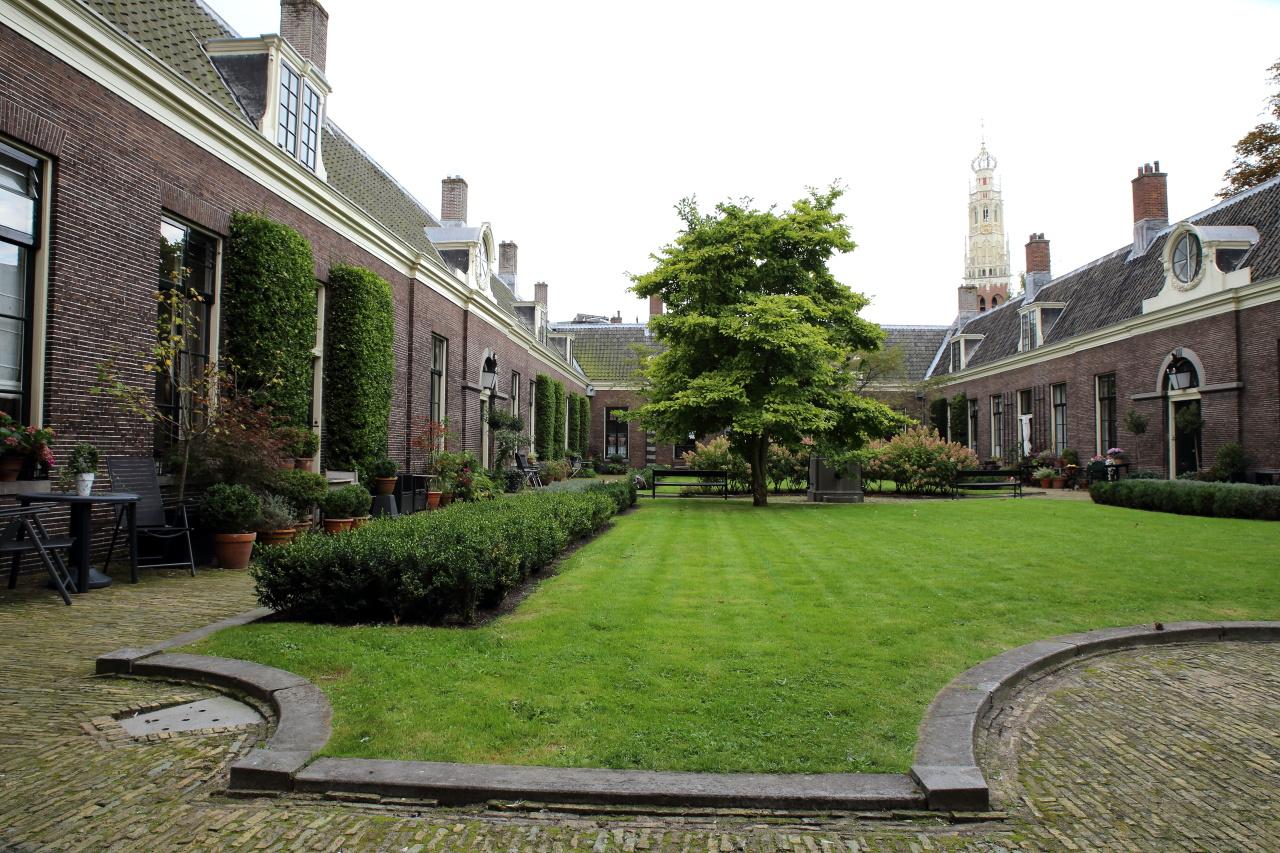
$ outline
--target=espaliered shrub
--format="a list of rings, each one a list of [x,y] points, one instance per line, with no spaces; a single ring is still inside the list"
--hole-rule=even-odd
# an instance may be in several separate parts
[[[274,414],[297,426],[307,422],[312,380],[311,360],[316,336],[317,303],[314,265],[310,244],[292,228],[256,214],[239,212],[232,214],[225,253],[221,311],[224,333],[221,352],[234,368],[241,391],[251,392],[259,404],[269,404]]]
[[[324,375],[327,441],[325,445],[325,463],[327,467],[342,469],[353,466],[363,469],[386,453],[392,392],[394,327],[392,295],[389,284],[370,270],[352,266],[335,266],[330,270],[325,345]]]
[[[544,373],[536,376],[535,389],[535,431],[534,448],[539,460],[550,460],[552,456],[554,429],[555,398],[552,378]]]
[[[630,483],[596,484],[582,491],[524,493],[493,501],[453,505],[443,510],[371,522],[358,530],[341,536],[305,535],[289,547],[266,551],[252,569],[259,601],[296,619],[326,622],[439,622],[452,616],[469,622],[478,606],[497,604],[513,586],[551,564],[570,542],[600,530],[612,516],[635,503],[635,489]]]
[[[579,452],[584,457],[590,454],[590,399],[582,395],[579,399],[579,410],[577,415],[579,426]]]
[[[558,381],[554,381],[552,386],[555,397],[555,405],[553,419],[552,458],[563,458],[565,449],[566,432],[567,400],[564,385]]]
[[[570,455],[576,455],[579,450],[579,439],[577,415],[577,403],[579,395],[574,392],[568,392],[566,398],[567,431],[566,435],[567,443],[567,450]]]
[[[1112,482],[1096,482],[1089,487],[1093,502],[1123,507],[1179,514],[1262,520],[1280,520],[1280,488],[1247,484],[1206,482],[1183,480],[1124,479]]]

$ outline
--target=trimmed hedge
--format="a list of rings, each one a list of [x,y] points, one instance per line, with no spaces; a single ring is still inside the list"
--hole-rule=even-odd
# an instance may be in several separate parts
[[[221,311],[225,333],[221,351],[235,369],[243,388],[252,393],[258,402],[271,405],[273,412],[293,425],[306,426],[312,387],[312,352],[315,342],[317,303],[314,264],[310,245],[296,230],[257,214],[238,212],[232,214],[225,253]]]
[[[1247,484],[1206,482],[1178,480],[1126,479],[1113,482],[1097,482],[1089,487],[1093,502],[1123,507],[1180,514],[1245,519],[1280,520],[1280,487]]]
[[[579,396],[578,422],[579,426],[579,454],[585,458],[590,454],[590,399],[585,396]]]
[[[492,501],[456,503],[445,509],[389,519],[376,519],[354,532],[335,536],[304,535],[290,546],[265,550],[252,569],[259,602],[293,618],[321,622],[439,622],[450,616],[470,621],[479,605],[493,606],[525,578],[547,567],[574,540],[600,530],[612,516],[635,503],[635,488],[629,483],[596,484],[582,491],[528,492]]]
[[[394,312],[390,285],[370,270],[353,266],[336,266],[330,269],[326,330],[324,371],[326,443],[324,457],[326,467],[342,469],[354,466],[364,471],[387,452],[394,366]]]

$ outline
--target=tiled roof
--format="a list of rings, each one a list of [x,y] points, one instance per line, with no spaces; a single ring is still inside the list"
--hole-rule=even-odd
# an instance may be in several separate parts
[[[407,243],[425,254],[439,261],[440,257],[425,230],[439,225],[429,211],[334,123],[326,119],[322,152],[328,183]]]
[[[1045,346],[1123,322],[1142,313],[1142,301],[1158,294],[1166,283],[1162,259],[1166,240],[1172,231],[1172,226],[1159,234],[1143,255],[1130,259],[1130,246],[1126,246],[1058,278],[1037,293],[1035,302],[1063,302],[1067,306],[1052,327],[1044,331]],[[1185,220],[1201,226],[1254,226],[1261,237],[1243,263],[1251,268],[1254,282],[1280,276],[1280,177],[1224,201]],[[973,368],[1017,354],[1020,328],[1018,311],[1025,299],[1020,296],[965,323],[963,333],[985,335],[981,343],[968,357],[967,365]],[[933,376],[948,373],[947,359],[940,359]]]
[[[905,381],[914,383],[923,380],[946,336],[949,326],[907,326],[887,325],[882,327],[886,333],[885,348],[899,348],[904,352]]]
[[[593,324],[559,323],[552,326],[552,330],[572,332],[573,336],[572,353],[586,375],[593,382],[612,384],[641,384],[637,373],[640,359],[637,349],[656,349],[657,343],[648,333],[646,324]]]
[[[203,48],[203,44],[210,40],[236,37],[236,33],[199,0],[82,0],[85,5],[97,12],[151,54],[198,88],[207,93],[226,110],[247,122],[241,109],[219,75]]]

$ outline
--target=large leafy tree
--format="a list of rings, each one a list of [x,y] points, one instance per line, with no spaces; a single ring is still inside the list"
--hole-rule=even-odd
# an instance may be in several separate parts
[[[833,254],[852,251],[855,246],[835,204],[842,191],[836,187],[812,192],[785,211],[755,209],[749,202],[719,204],[712,213],[702,214],[691,198],[676,206],[686,229],[653,257],[655,268],[633,278],[633,291],[642,296],[660,295],[668,311],[651,319],[650,327],[664,348],[645,361],[648,402],[632,413],[664,441],[678,441],[691,432],[705,435],[726,431],[734,448],[751,463],[753,500],[758,507],[767,503],[767,451],[771,442],[794,447],[808,437],[823,446],[847,449],[896,430],[904,419],[886,406],[858,394],[852,355],[880,348],[883,330],[858,315],[868,300],[837,281],[827,266]]]
[[[1224,198],[1261,183],[1280,174],[1280,60],[1269,68],[1271,82],[1278,87],[1277,92],[1270,97],[1268,103],[1270,113],[1277,120],[1259,124],[1237,142],[1235,147],[1236,155],[1232,165],[1224,175],[1227,185],[1218,195]]]

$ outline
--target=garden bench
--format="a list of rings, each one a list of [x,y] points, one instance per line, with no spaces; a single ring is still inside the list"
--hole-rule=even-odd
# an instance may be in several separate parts
[[[724,499],[728,498],[728,478],[727,471],[719,470],[679,469],[655,469],[652,474],[651,493],[653,498],[658,497],[658,488],[677,488],[681,489],[701,487],[718,488]],[[705,493],[713,497],[715,493]]]
[[[1017,469],[995,470],[964,469],[957,472],[952,484],[953,499],[961,497],[963,489],[982,490],[991,490],[1010,489],[1015,497],[1023,496],[1021,471]]]

